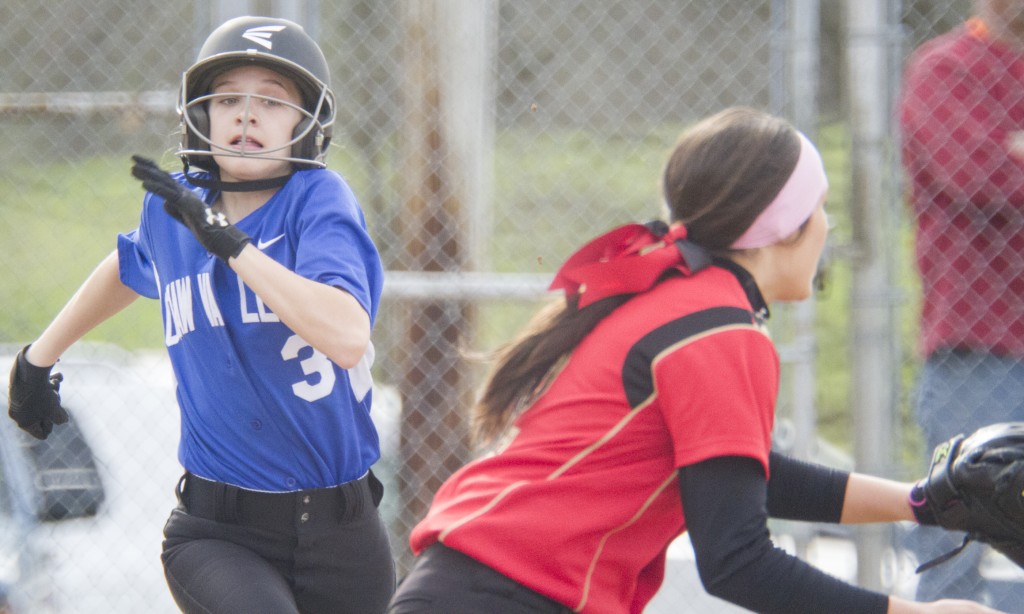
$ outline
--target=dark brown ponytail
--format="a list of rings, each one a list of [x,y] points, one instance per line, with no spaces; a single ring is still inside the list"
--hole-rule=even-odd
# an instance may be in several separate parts
[[[629,299],[631,295],[620,295],[598,301],[582,309],[575,308],[579,298],[559,299],[540,310],[517,337],[498,352],[494,369],[489,374],[481,397],[473,411],[473,429],[475,440],[484,446],[499,437],[522,404],[535,396],[549,374],[582,340],[597,324],[615,309]]]

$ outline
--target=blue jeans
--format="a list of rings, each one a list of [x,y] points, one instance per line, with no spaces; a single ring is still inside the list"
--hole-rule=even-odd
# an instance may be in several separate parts
[[[1001,357],[985,352],[941,350],[932,355],[923,365],[915,410],[916,418],[923,431],[929,454],[939,444],[960,433],[968,435],[982,426],[999,422],[1024,421],[1024,362],[1017,359]],[[941,598],[958,598],[975,600],[1006,612],[1024,612],[1024,583],[991,583],[979,573],[979,563],[987,551],[987,546],[973,543],[956,557],[921,574],[917,591],[917,600],[930,601]],[[957,548],[963,541],[963,533],[946,531],[936,527],[914,527],[906,543],[922,563]]]

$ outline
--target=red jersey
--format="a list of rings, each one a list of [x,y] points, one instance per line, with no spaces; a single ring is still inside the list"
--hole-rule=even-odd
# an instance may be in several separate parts
[[[516,435],[500,453],[474,461],[455,473],[438,491],[428,515],[412,532],[411,545],[416,554],[438,540],[536,591],[580,612],[605,613],[641,612],[663,582],[666,547],[685,529],[676,468],[718,456],[735,455],[759,459],[767,472],[779,371],[778,355],[740,282],[731,271],[712,266],[693,276],[668,279],[616,309],[585,338],[543,392],[515,423]]]
[[[1024,154],[1010,154],[1011,145],[1024,138],[1024,51],[988,38],[982,23],[974,19],[964,27],[922,45],[908,61],[900,110],[904,166],[909,174],[912,207],[918,222],[916,253],[923,291],[920,347],[927,356],[939,347],[990,350],[1000,354],[1024,356],[1024,217]]]

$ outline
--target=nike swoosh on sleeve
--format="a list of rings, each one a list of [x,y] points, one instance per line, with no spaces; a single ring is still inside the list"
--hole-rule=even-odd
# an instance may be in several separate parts
[[[269,240],[265,241],[261,239],[257,242],[257,248],[262,250],[277,242],[285,236],[283,233]]]

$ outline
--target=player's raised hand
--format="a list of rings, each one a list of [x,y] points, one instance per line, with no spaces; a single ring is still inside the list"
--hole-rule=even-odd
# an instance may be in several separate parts
[[[8,405],[10,417],[24,430],[37,439],[44,440],[50,434],[55,424],[64,424],[70,419],[60,402],[59,385],[63,378],[60,373],[51,374],[52,367],[41,367],[31,364],[25,356],[28,345],[17,354],[10,376]]]
[[[215,212],[193,193],[166,172],[160,169],[154,161],[137,155],[133,155],[132,175],[141,181],[144,189],[164,199],[164,208],[170,215],[189,228],[203,246],[210,252],[226,262],[231,258],[236,257],[251,240],[249,236],[227,221],[223,214]]]

